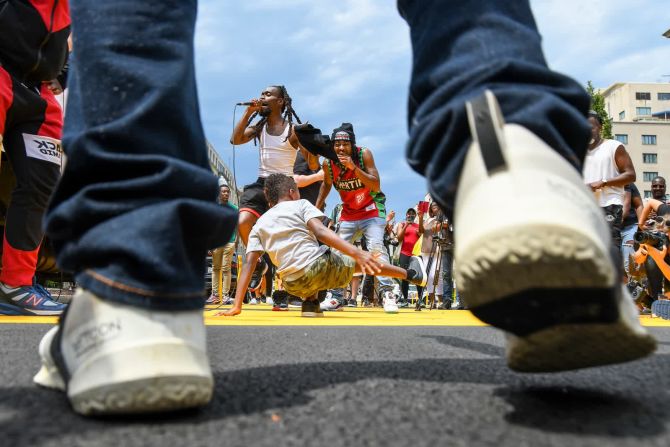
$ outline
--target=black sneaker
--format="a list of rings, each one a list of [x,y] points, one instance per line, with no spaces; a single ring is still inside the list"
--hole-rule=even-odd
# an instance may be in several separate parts
[[[303,301],[301,307],[301,317],[323,317],[323,312],[318,301]]]
[[[438,308],[438,309],[443,310],[451,310],[452,306],[452,300],[447,299],[443,299],[443,301]]]
[[[428,277],[423,260],[417,256],[411,256],[407,269],[407,281],[418,286],[424,287],[426,286]]]
[[[263,277],[267,271],[268,267],[266,262],[260,257],[254,270],[248,287],[250,290],[254,290],[258,288],[261,283]]]
[[[357,302],[354,298],[347,300],[347,302],[346,306],[349,307],[357,307]]]

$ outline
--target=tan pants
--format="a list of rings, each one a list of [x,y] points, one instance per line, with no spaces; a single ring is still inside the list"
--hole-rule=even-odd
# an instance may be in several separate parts
[[[212,294],[219,297],[219,293],[218,289],[220,276],[223,274],[221,296],[228,296],[230,291],[231,277],[231,265],[233,254],[234,256],[235,243],[229,243],[220,248],[215,249],[212,254]]]

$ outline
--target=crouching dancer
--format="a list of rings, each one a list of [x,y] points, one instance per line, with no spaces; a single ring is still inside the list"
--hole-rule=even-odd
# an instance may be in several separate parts
[[[302,298],[302,316],[309,317],[323,316],[317,297],[318,291],[346,286],[357,272],[405,279],[420,286],[425,286],[427,277],[423,263],[417,256],[412,258],[407,269],[379,262],[377,255],[362,250],[347,242],[322,224],[323,213],[306,200],[301,200],[297,185],[292,178],[283,174],[271,174],[265,181],[265,194],[272,208],[260,217],[250,233],[246,261],[240,275],[234,304],[231,309],[216,315],[234,316],[240,313],[245,292],[251,278],[252,268],[264,251],[268,253],[287,292]]]

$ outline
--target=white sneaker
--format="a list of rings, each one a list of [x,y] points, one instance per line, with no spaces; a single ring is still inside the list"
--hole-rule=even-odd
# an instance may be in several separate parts
[[[384,292],[383,305],[384,312],[393,314],[398,313],[399,309],[397,304],[395,295],[389,291]]]
[[[577,170],[539,138],[522,126],[504,123],[493,93],[488,92],[468,104],[468,115],[473,139],[461,174],[455,206],[455,278],[461,297],[477,317],[512,334],[507,352],[509,367],[521,371],[554,371],[623,362],[646,356],[656,348],[656,342],[629,313],[630,299],[620,286],[619,268],[610,254],[612,242],[602,211]],[[482,215],[482,204],[486,204],[486,215]]]
[[[256,298],[252,298],[249,303],[251,305],[256,305],[258,304],[258,300]]]
[[[336,299],[332,298],[327,298],[322,302],[320,303],[320,307],[322,311],[334,311],[339,310],[342,308],[342,304]]]
[[[268,296],[266,299],[266,304],[267,304],[271,306],[275,305],[274,304],[272,297]]]
[[[213,389],[213,380],[206,351],[206,336],[202,310],[176,311],[158,311],[104,301],[86,290],[77,289],[65,318],[42,338],[39,347],[42,367],[33,379],[36,384],[65,391],[75,412],[85,415],[100,415],[162,412],[201,406],[210,402]]]

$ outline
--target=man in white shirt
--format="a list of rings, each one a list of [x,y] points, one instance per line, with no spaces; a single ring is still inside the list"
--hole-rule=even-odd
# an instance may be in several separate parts
[[[624,146],[619,141],[601,138],[602,121],[596,112],[590,110],[588,119],[591,126],[591,138],[584,162],[582,172],[585,183],[592,189],[599,204],[603,210],[611,230],[612,242],[620,253],[621,247],[621,235],[623,216],[624,186],[635,181],[636,175],[632,161]]]

